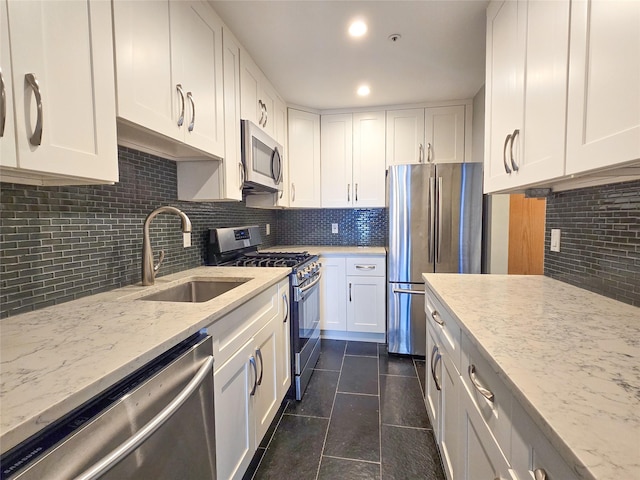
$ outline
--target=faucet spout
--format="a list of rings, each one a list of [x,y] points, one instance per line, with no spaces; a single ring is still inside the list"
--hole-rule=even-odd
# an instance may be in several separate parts
[[[143,235],[142,264],[142,285],[146,286],[153,285],[155,281],[155,276],[164,258],[164,251],[160,251],[160,257],[157,265],[153,265],[153,253],[151,248],[149,227],[152,220],[160,213],[169,213],[177,215],[182,219],[182,231],[184,235],[184,247],[191,246],[190,235],[192,227],[191,222],[187,215],[177,208],[169,206],[164,206],[156,209],[149,214],[144,222]]]

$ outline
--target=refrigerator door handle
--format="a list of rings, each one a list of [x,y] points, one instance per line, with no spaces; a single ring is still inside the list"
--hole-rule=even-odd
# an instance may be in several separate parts
[[[414,290],[398,288],[394,288],[392,293],[401,293],[410,294],[421,295],[425,295],[425,291]]]
[[[434,242],[433,237],[434,237],[435,215],[435,180],[432,176],[429,179],[429,211],[428,238],[428,253],[429,263],[434,264],[434,257],[433,246]]]
[[[438,190],[437,194],[438,212],[438,223],[437,234],[436,257],[436,263],[440,263],[441,259],[442,233],[442,199],[443,181],[443,177],[438,177]]]

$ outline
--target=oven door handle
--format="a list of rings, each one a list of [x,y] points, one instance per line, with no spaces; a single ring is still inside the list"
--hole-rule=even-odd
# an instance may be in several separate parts
[[[310,289],[317,284],[320,280],[322,275],[321,272],[319,272],[316,279],[314,280],[309,284],[305,286],[300,288],[300,292],[303,293]]]

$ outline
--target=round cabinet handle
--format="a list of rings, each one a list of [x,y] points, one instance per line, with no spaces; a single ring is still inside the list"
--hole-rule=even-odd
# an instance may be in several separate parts
[[[508,134],[505,139],[505,142],[503,148],[503,162],[505,170],[507,174],[511,174],[512,171],[507,162],[506,152],[507,148],[508,145],[511,139],[511,134]]]
[[[534,479],[537,480],[547,480],[547,475],[545,470],[541,468],[539,468],[534,470]]]
[[[256,356],[260,361],[260,374],[256,382],[258,386],[260,386],[262,382],[264,370],[264,367],[262,354],[260,349],[256,349]]]
[[[289,303],[286,292],[282,295],[283,301],[283,303],[285,307],[285,313],[283,323],[286,323],[288,319],[289,315]]]
[[[519,129],[515,129],[513,133],[511,135],[510,148],[510,152],[509,157],[510,155],[510,161],[514,172],[516,172],[520,169],[514,158],[513,151],[513,145],[517,136],[520,134]]]
[[[37,119],[35,128],[29,140],[31,145],[36,146],[41,145],[43,129],[43,106],[39,83],[34,74],[33,73],[29,73],[24,76],[26,81],[32,89],[36,100],[37,108]]]
[[[185,98],[183,89],[181,84],[177,84],[176,87],[177,92],[180,96],[181,104],[181,108],[180,115],[177,121],[178,128],[182,126],[184,122],[185,106]]]
[[[441,326],[444,326],[445,324],[444,320],[441,317],[438,311],[436,310],[432,310],[434,311],[430,312],[431,316],[435,322]]]
[[[469,364],[468,371],[469,377],[473,385],[478,391],[481,395],[485,397],[489,402],[494,402],[494,394],[480,383],[475,374],[475,365]]]
[[[195,124],[195,118],[196,114],[195,109],[195,104],[192,93],[188,91],[187,96],[191,104],[192,112],[192,114],[191,121],[188,127],[188,131],[191,132],[193,131]]]
[[[250,393],[250,396],[254,396],[257,386],[257,377],[258,379],[256,361],[254,357],[255,356],[251,356],[249,360],[254,372],[254,383],[252,389]]]

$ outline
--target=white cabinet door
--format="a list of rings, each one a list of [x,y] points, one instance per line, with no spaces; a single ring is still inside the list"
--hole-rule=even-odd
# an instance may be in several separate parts
[[[274,132],[276,141],[283,146],[284,151],[281,154],[283,164],[282,167],[282,180],[283,190],[276,195],[276,206],[281,207],[288,207],[290,204],[289,172],[287,122],[287,109],[283,100],[277,96],[274,107],[274,111],[271,115],[274,126]]]
[[[380,333],[385,333],[386,304],[385,289],[386,286],[385,277],[369,276],[347,276],[347,330],[351,332]]]
[[[206,3],[197,1],[170,2],[170,8],[172,36],[172,65],[178,69],[178,79],[184,86],[186,99],[184,127],[184,142],[196,148],[222,158],[224,154],[224,127],[222,37],[222,23],[213,10]]]
[[[614,1],[580,0],[571,2],[571,24],[567,142],[566,174],[572,174],[640,159],[640,1]]]
[[[465,105],[454,106],[427,108],[425,112],[425,162],[444,163],[463,163],[465,159]]]
[[[113,1],[115,55],[117,64],[116,73],[118,91],[117,106],[117,116],[173,139],[182,139],[183,135],[178,123],[182,107],[181,97],[177,87],[180,82],[171,63],[172,48],[170,8],[167,0],[152,0],[143,2],[129,1]]]
[[[439,444],[444,467],[447,477],[451,480],[458,480],[461,471],[459,458],[460,424],[460,397],[462,394],[460,375],[452,361],[446,352],[442,351],[439,363],[440,372],[441,398],[441,426]],[[495,478],[480,476],[472,476],[469,480],[477,478]]]
[[[385,207],[386,170],[385,163],[385,111],[353,114],[353,185],[352,206],[363,208]],[[324,182],[323,184],[323,205],[324,203]]]
[[[347,331],[346,312],[347,308],[346,281],[346,259],[343,257],[332,257],[321,257],[320,262],[322,266],[322,273],[320,291],[320,314],[321,330],[340,331]]]
[[[417,109],[410,109],[391,111],[386,111],[386,165],[420,163],[424,162],[424,146],[425,118],[424,109],[421,108]]]
[[[291,338],[291,327],[289,295],[290,295],[289,286],[289,280],[287,279],[279,283],[279,294],[281,301],[276,330],[277,338],[277,349],[276,353],[277,369],[278,399],[284,398],[290,387],[292,379],[291,376],[292,371],[291,364],[291,348],[290,344]]]
[[[428,323],[426,331],[426,349],[427,359],[425,381],[425,401],[428,413],[432,426],[436,443],[440,444],[442,418],[441,417],[441,393],[440,395],[442,372],[441,353],[438,343],[437,335]]]
[[[320,141],[320,120],[319,115],[294,109],[288,109],[288,125],[290,192],[290,207],[321,207],[321,198]]]
[[[353,150],[353,123],[352,114],[337,114],[333,115],[322,115],[321,120],[321,202],[323,208],[335,208],[348,207],[352,205],[354,194],[354,186],[352,180]]]
[[[11,71],[11,62],[9,44],[9,29],[7,13],[7,6],[6,2],[0,2],[0,86],[2,98],[0,125],[0,166],[11,167],[17,167],[17,156],[15,138],[15,120],[13,98],[13,83]]]
[[[258,372],[257,388],[254,397],[254,404],[253,408],[256,425],[255,430],[255,446],[259,444],[276,414],[280,403],[278,395],[277,362],[277,354],[279,345],[278,338],[278,331],[280,327],[280,318],[276,317],[254,336],[254,346]]]
[[[264,110],[264,118],[262,126],[266,133],[275,138],[276,128],[276,104],[278,100],[276,91],[269,83],[263,75],[260,87],[260,97]]]
[[[215,408],[217,413],[215,417],[216,443],[216,462],[217,478],[221,480],[236,479],[242,478],[253,456],[255,449],[255,424],[253,410],[253,399],[251,392],[256,380],[257,369],[255,355],[254,340],[252,339],[241,348],[223,365],[214,371]]]
[[[240,115],[240,48],[238,42],[228,29],[223,28],[223,63],[224,119],[225,152],[223,163],[223,182],[224,198],[232,200],[242,200],[242,191],[244,170],[241,162]]]
[[[60,176],[77,177],[97,181],[84,183],[101,183],[118,181],[118,171],[115,114],[115,88],[114,84],[111,6],[109,2],[85,2],[12,1],[7,3],[16,120],[18,168]]]

